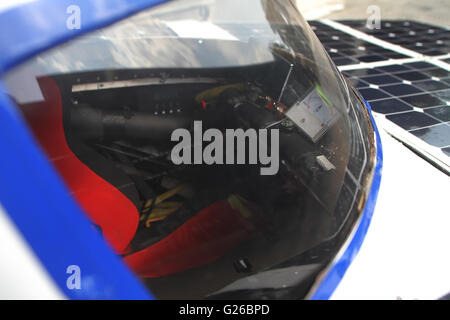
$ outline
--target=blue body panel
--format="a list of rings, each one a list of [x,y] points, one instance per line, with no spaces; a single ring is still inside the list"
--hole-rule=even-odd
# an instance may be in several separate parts
[[[62,292],[70,299],[147,299],[151,297],[137,279],[108,248],[101,237],[93,230],[89,221],[71,196],[63,182],[36,142],[26,124],[6,94],[4,87],[0,83],[0,197],[0,202],[6,210]],[[8,31],[0,33],[0,76],[32,56],[87,32],[106,26],[142,10],[167,1],[160,0],[40,0],[0,13],[0,29]],[[313,296],[313,299],[324,299],[329,297],[338,284],[362,244],[374,209],[380,181],[382,159],[381,144],[377,133],[377,165],[372,187],[361,222],[352,241],[342,257],[331,268]],[[69,265],[76,265],[80,266],[83,281],[81,289],[69,290],[66,282],[70,274],[65,273]],[[69,15],[66,11],[68,6],[76,4],[81,8],[81,29],[70,30],[65,26]]]

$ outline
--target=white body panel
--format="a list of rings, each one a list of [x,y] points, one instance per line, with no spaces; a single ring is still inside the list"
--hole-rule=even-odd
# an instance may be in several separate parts
[[[450,216],[448,208],[450,193],[450,180],[448,176],[428,163],[389,135],[379,126],[383,146],[384,162],[380,191],[372,222],[360,252],[350,266],[342,281],[333,295],[332,299],[437,299],[450,292],[450,256],[449,252],[450,238]]]
[[[0,205],[0,299],[6,299],[10,300],[17,299],[64,299],[65,297],[53,281],[50,276],[35,255],[2,207]],[[65,272],[65,269],[60,272]]]

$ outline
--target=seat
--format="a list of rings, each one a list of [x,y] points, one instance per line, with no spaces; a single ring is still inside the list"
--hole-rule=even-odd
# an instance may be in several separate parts
[[[122,254],[128,252],[130,241],[134,237],[139,221],[139,212],[137,208],[139,204],[137,192],[133,183],[127,176],[115,167],[113,163],[90,148],[64,130],[63,119],[63,102],[60,88],[54,79],[49,77],[40,77],[38,81],[45,101],[21,105],[20,108],[37,140],[46,153],[49,159],[60,174],[73,196],[84,210],[94,224],[100,228],[104,237],[117,253]]]

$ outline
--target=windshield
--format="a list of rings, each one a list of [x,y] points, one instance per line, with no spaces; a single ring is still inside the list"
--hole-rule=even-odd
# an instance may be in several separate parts
[[[374,163],[374,132],[364,104],[340,74],[292,0],[244,1],[241,6],[227,6],[225,1],[194,0],[173,2],[150,10],[41,54],[6,76],[10,92],[41,145],[96,229],[158,298],[268,298],[300,298],[306,296],[317,276],[332,259],[347,238],[363,209]]]

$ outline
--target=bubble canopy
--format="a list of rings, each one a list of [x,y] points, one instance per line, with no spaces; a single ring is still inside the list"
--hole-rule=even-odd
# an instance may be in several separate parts
[[[371,184],[375,162],[375,135],[369,113],[364,103],[337,70],[292,1],[250,1],[236,3],[210,0],[172,1],[154,8],[40,54],[12,71],[4,79],[11,95],[42,147],[97,231],[157,298],[305,298],[318,276],[337,254],[360,219]]]

